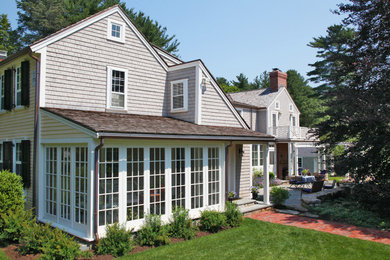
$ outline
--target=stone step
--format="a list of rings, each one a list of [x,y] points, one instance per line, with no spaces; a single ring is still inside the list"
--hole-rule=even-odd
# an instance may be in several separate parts
[[[232,202],[235,203],[238,207],[243,206],[249,206],[254,205],[257,201],[252,199],[246,198],[243,199],[235,200]]]
[[[239,206],[239,211],[240,209],[241,213],[245,214],[255,211],[265,209],[271,207],[272,207],[272,205],[260,204],[252,204],[254,205],[246,206]]]

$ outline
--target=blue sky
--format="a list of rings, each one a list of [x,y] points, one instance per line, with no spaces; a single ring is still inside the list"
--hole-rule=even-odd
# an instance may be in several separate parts
[[[202,59],[216,78],[221,76],[231,80],[242,71],[251,80],[265,70],[270,71],[274,66],[284,71],[294,69],[306,77],[306,73],[312,69],[308,65],[316,60],[316,51],[306,45],[314,38],[326,34],[326,28],[333,24],[340,23],[342,17],[331,13],[330,10],[336,9],[341,0],[282,0],[276,1],[261,0],[126,0],[127,6],[140,10],[168,28],[168,34],[175,34],[180,43],[179,50],[180,57],[184,60]],[[15,0],[1,0],[0,13],[7,13],[13,26],[17,26],[17,12]]]

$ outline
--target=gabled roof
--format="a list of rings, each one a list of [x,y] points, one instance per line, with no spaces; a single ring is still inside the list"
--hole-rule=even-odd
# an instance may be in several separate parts
[[[267,108],[274,100],[283,90],[285,88],[282,88],[277,91],[272,91],[268,88],[264,89],[259,89],[239,92],[231,93],[228,94],[234,103],[240,106],[240,104],[261,108]]]
[[[51,114],[62,118],[96,133],[98,137],[116,137],[149,138],[189,139],[227,140],[248,141],[274,140],[274,137],[266,134],[241,128],[232,127],[210,126],[200,125],[168,117],[143,115],[116,113],[76,110],[53,108],[42,108],[40,109]]]
[[[152,46],[156,51],[162,58],[165,58],[171,61],[177,65],[185,62],[183,61],[177,57],[173,55],[159,47],[151,43]]]

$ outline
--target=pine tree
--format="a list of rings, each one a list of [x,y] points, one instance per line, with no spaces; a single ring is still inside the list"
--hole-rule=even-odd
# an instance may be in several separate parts
[[[5,50],[10,54],[14,52],[18,47],[17,36],[16,32],[12,30],[11,25],[6,14],[0,14],[0,50]]]

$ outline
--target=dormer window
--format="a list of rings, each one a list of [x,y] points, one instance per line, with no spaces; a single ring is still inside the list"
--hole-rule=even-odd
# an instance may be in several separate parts
[[[171,84],[171,112],[183,112],[188,110],[188,79],[183,79],[185,80],[180,80],[172,81]]]
[[[126,109],[126,97],[127,75],[127,70],[118,68],[108,67],[107,71],[108,75],[107,74],[108,82],[107,87],[108,89],[107,94],[108,100],[107,105],[108,103],[108,108],[121,109]]]
[[[281,102],[277,101],[275,103],[275,109],[279,110],[280,108],[280,103]]]
[[[289,105],[289,111],[292,112],[293,112],[293,104],[291,102]]]
[[[108,19],[108,25],[107,38],[110,40],[121,42],[123,43],[125,40],[125,25],[124,23]]]

